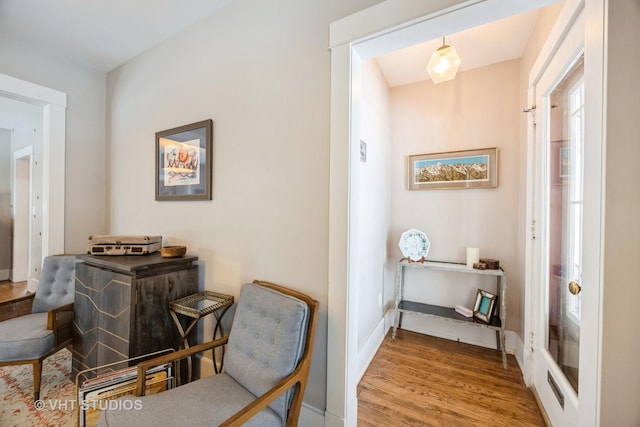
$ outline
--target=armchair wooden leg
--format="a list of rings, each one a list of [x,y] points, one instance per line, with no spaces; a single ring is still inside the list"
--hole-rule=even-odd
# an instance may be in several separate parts
[[[34,400],[39,400],[39,398],[41,382],[42,360],[38,360],[33,363],[33,373],[34,395]]]

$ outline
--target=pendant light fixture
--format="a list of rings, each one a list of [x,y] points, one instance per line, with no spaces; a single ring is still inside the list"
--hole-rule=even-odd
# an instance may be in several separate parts
[[[435,84],[454,79],[460,65],[461,61],[455,49],[451,46],[445,44],[445,39],[443,35],[443,45],[433,53],[430,59],[426,69],[431,79]]]

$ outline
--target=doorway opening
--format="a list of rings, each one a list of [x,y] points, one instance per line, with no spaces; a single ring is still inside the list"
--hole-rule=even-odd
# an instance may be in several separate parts
[[[329,326],[327,398],[327,411],[325,416],[331,422],[355,425],[357,418],[356,386],[368,355],[362,353],[375,346],[359,346],[358,338],[361,316],[365,311],[360,293],[369,283],[358,278],[362,268],[362,261],[367,259],[364,252],[353,252],[358,248],[366,250],[363,238],[368,231],[364,228],[369,218],[366,214],[355,217],[358,199],[366,192],[369,181],[360,179],[359,175],[354,173],[354,166],[359,164],[363,146],[368,164],[372,146],[362,135],[361,117],[372,112],[359,104],[362,94],[362,70],[368,60],[389,52],[434,39],[536,8],[547,6],[555,1],[515,2],[488,1],[466,2],[440,10],[433,6],[423,5],[421,11],[414,10],[408,11],[393,9],[397,2],[387,1],[339,21],[331,29],[332,75],[330,217],[329,311],[333,316]],[[515,349],[518,354],[523,354],[524,344],[520,336]],[[524,311],[523,289],[514,301],[522,301],[519,308]],[[390,251],[395,243],[391,238],[383,246]],[[518,211],[518,222],[524,224],[523,212]],[[526,163],[526,154],[518,164],[523,167]],[[379,301],[379,296],[375,294],[372,300]],[[389,325],[376,328],[376,333]],[[372,16],[381,17],[378,22]],[[509,327],[517,330],[518,326]]]
[[[13,158],[13,175],[11,196],[12,198],[12,218],[11,239],[12,245],[11,252],[11,269],[10,280],[13,282],[24,282],[28,280],[30,271],[31,255],[31,242],[32,224],[30,212],[32,211],[32,148],[29,147],[15,152]]]
[[[0,99],[20,102],[36,106],[42,111],[36,136],[41,145],[31,153],[28,169],[20,160],[15,163],[21,174],[25,174],[27,170],[30,177],[19,192],[22,196],[29,191],[28,215],[32,226],[26,226],[28,239],[27,249],[19,256],[26,259],[27,269],[27,290],[35,291],[40,275],[40,267],[44,258],[51,254],[64,253],[64,244],[65,224],[64,217],[65,195],[65,133],[67,96],[62,92],[9,76],[0,74]],[[21,208],[27,206],[21,201]],[[21,233],[25,233],[23,225]]]

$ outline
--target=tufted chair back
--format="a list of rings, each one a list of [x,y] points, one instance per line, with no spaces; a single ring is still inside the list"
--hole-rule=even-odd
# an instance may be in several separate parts
[[[74,302],[76,256],[57,255],[59,256],[49,256],[44,259],[40,278],[33,303],[32,309],[32,313],[36,313],[45,312],[54,308]]]
[[[249,283],[242,286],[225,354],[225,372],[252,393],[259,396],[264,393],[293,371],[303,355],[310,312],[309,307],[306,303],[296,298],[256,284]],[[278,414],[283,421],[287,419],[287,413],[293,392],[293,388],[269,405],[272,410]]]

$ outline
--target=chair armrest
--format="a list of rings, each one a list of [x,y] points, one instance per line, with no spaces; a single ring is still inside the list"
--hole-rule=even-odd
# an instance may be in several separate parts
[[[74,303],[71,303],[66,305],[54,308],[48,311],[47,324],[47,329],[50,330],[56,331],[64,327],[68,326],[72,323],[73,319],[68,319],[67,317],[63,317],[59,316],[60,313],[67,312],[73,312]]]
[[[302,381],[306,378],[305,370],[309,370],[309,366],[299,366],[295,370],[269,390],[247,405],[225,421],[219,427],[239,427],[243,425],[250,419],[256,415],[289,389]]]
[[[47,329],[54,331],[54,344],[56,349],[58,349],[71,344],[72,340],[72,328],[74,316],[74,304],[70,303],[50,310],[47,313]]]
[[[33,302],[35,295],[34,293],[30,293],[23,296],[13,299],[6,301],[0,303],[0,321],[3,321],[31,313]]]
[[[137,365],[138,370],[135,396],[142,396],[145,394],[146,384],[146,373],[149,368],[163,364],[180,360],[198,353],[218,347],[226,344],[228,340],[227,336],[201,344],[193,346],[189,348],[177,351],[166,355],[162,355],[142,362]]]

